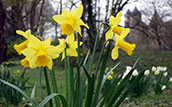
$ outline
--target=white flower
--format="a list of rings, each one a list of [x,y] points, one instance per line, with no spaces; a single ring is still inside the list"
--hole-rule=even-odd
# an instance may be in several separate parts
[[[155,73],[155,75],[159,75],[160,71],[158,70],[156,70]]]
[[[128,72],[124,72],[123,77],[122,75],[122,79],[123,79],[127,76]]]
[[[146,76],[150,74],[150,70],[145,70],[144,75],[146,75]]]
[[[132,69],[132,67],[130,66],[126,66],[126,71],[131,71]]]
[[[161,65],[160,67],[159,65],[157,68],[158,71],[161,71],[162,69]]]
[[[137,70],[135,69],[132,74],[133,76],[137,76],[138,74]]]
[[[129,100],[128,96],[127,98],[126,96],[125,100]]]
[[[163,75],[165,78],[168,74],[168,72],[164,72]]]
[[[167,67],[163,67],[163,71],[167,71]]]
[[[170,77],[169,81],[172,82],[172,77]]]
[[[152,68],[152,71],[156,71],[156,67],[154,65]]]
[[[167,88],[166,87],[164,84],[161,89],[163,90]]]

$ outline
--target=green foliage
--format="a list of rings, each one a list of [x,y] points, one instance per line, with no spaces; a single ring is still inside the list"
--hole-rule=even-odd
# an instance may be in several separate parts
[[[138,82],[134,88],[132,89],[134,90],[130,90],[129,95],[131,98],[140,97],[143,95],[147,95],[148,91],[149,88],[150,90],[150,84],[151,86],[150,81],[151,81],[150,77],[148,77],[144,75]],[[135,78],[134,76],[130,81],[130,82],[134,80]]]
[[[152,87],[155,94],[162,94],[163,90],[167,88],[169,88],[170,82],[169,83],[169,78],[168,77],[164,77],[163,75],[164,71],[163,73],[161,70],[159,75],[155,75],[153,78],[152,83]]]
[[[5,83],[0,82],[0,96],[1,102],[4,98],[6,102],[6,106],[7,105],[11,104],[15,106],[19,105],[22,101],[23,95],[19,92],[16,90],[10,87],[9,86],[4,84]],[[23,90],[26,90],[26,86],[25,85],[28,80],[28,78],[26,79],[24,78],[25,72],[24,70],[23,73],[19,76],[12,76],[11,74],[5,66],[1,65],[0,74],[0,79],[2,79],[9,82],[10,83],[11,83],[15,85]]]

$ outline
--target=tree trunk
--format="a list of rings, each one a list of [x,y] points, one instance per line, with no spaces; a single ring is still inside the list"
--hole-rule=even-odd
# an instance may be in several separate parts
[[[5,18],[5,13],[2,2],[0,0],[0,63],[1,63],[7,60],[7,55],[6,57],[7,51],[7,45],[5,41],[5,38],[3,36],[3,30]]]

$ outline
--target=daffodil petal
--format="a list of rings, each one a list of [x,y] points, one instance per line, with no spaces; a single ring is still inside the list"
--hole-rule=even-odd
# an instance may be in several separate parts
[[[53,61],[51,59],[47,65],[47,66],[51,71],[53,66]]]
[[[17,45],[17,44],[14,45],[14,49],[18,52],[19,55],[23,54],[20,52],[25,49],[26,47],[27,49],[27,45],[29,41],[27,40]]]
[[[29,39],[31,35],[31,31],[32,30],[28,29],[23,36],[27,39]]]
[[[70,43],[70,48],[74,49],[78,48],[78,41],[74,41],[71,45]],[[84,42],[80,42],[80,47],[83,43]]]
[[[60,53],[60,50],[54,46],[49,46],[47,49],[48,56],[49,54],[52,58],[53,59],[58,58]]]
[[[74,34],[73,34],[69,36],[67,36],[66,40],[68,44],[75,42],[74,41]]]
[[[125,28],[121,33],[120,37],[122,38],[120,39],[124,39],[130,31],[130,29],[129,28]]]
[[[112,29],[109,29],[106,34],[105,36],[106,42],[109,38],[110,40],[113,36],[113,34]]]
[[[54,15],[53,18],[55,21],[56,22],[59,24],[61,24],[65,22],[66,21],[66,17],[62,15]]]
[[[112,51],[111,54],[111,56],[113,60],[117,59],[119,55],[118,48],[119,47],[115,46]]]
[[[117,17],[111,16],[110,19],[110,24],[114,25],[112,26],[115,27],[120,23],[121,19],[122,12],[121,14],[121,12],[117,12],[119,13],[115,16]]]
[[[66,16],[71,13],[67,10],[62,10],[62,15]]]
[[[26,33],[20,30],[16,30],[16,33],[23,36],[23,35]]]
[[[67,48],[67,56],[78,56],[78,54],[76,50],[76,49],[69,48],[68,50]]]
[[[25,67],[29,67],[29,60],[28,62],[27,58],[25,58],[21,60],[21,65]]]
[[[40,47],[39,46],[41,42],[39,39],[33,36],[31,36],[31,37],[28,44],[26,45],[29,47],[34,47],[32,48],[36,47]]]
[[[36,53],[34,49],[30,48],[27,48],[21,51],[21,53],[24,53],[22,54],[28,57],[31,56],[34,56],[35,52]]]
[[[62,62],[65,57],[65,52],[62,53],[62,58],[61,60]]]
[[[82,25],[86,27],[88,30],[89,28],[90,27],[86,24],[80,19],[76,21],[77,26],[78,25]]]
[[[80,5],[78,8],[74,9],[71,13],[73,17],[77,18],[81,18],[83,11],[83,5]]]
[[[109,23],[112,25],[115,23],[116,19],[113,15],[111,15],[109,20],[111,21]]]
[[[81,36],[82,37],[81,31],[81,27],[77,25],[74,25],[74,30],[78,32]]]
[[[50,46],[51,42],[51,37],[48,38],[44,40],[46,41],[43,41],[43,45],[45,48]]]
[[[29,61],[29,65],[32,69],[37,67],[36,62],[36,60],[37,56],[33,56],[28,58]]]

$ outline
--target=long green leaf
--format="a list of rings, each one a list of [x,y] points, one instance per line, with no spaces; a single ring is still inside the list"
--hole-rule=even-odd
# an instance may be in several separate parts
[[[133,72],[137,64],[139,59],[137,59],[134,65],[132,70],[128,73],[126,77],[122,80],[117,88],[111,97],[107,105],[108,106],[112,106],[120,95],[125,88],[127,84],[129,79]]]
[[[65,99],[62,95],[55,93],[54,93],[50,95],[45,98],[38,106],[38,107],[42,107],[54,97],[56,96],[60,96],[59,97],[61,100],[63,107],[67,107],[67,103]]]
[[[31,100],[29,96],[27,96],[27,95],[24,91],[12,84],[1,79],[0,80],[0,81],[9,86],[15,89],[21,93],[33,106],[34,107],[36,107],[36,105],[32,99]]]
[[[49,70],[51,78],[53,88],[53,92],[56,93],[58,93],[56,80],[55,75],[53,67],[52,70]],[[60,102],[57,96],[55,98],[55,105],[58,106],[60,105]]]
[[[123,94],[119,100],[115,105],[115,107],[118,107],[126,97],[128,92],[134,88],[139,81],[143,76],[144,74],[144,69],[143,72],[139,75],[138,75],[136,79],[135,77],[135,80],[129,85],[127,89]]]
[[[45,79],[47,90],[47,94],[50,95],[51,94],[50,83],[49,85],[48,74],[45,66],[44,68],[44,73]],[[53,104],[51,99],[49,102],[50,107],[53,107]]]
[[[91,56],[91,60],[89,68],[89,73],[91,73],[93,67],[93,63],[95,55],[95,53],[96,49],[99,36],[100,30],[99,28],[96,35],[96,39],[94,45],[93,51],[93,55]]]
[[[100,105],[100,107],[103,107],[106,102],[112,95],[113,92],[114,94],[114,90],[118,87],[116,87],[120,80],[121,80],[122,76],[122,74],[120,77],[116,77],[112,83],[112,86],[107,92],[104,96],[104,98]]]
[[[36,86],[35,84],[32,90],[31,97],[32,100],[36,99],[35,98],[35,92]]]
[[[95,81],[94,74],[92,74],[92,76],[91,80],[88,81],[88,89],[86,97],[85,106],[85,107],[89,107],[92,102],[93,95],[94,91],[94,85]]]
[[[99,95],[101,91],[101,86],[103,78],[103,76],[105,72],[106,66],[110,51],[111,47],[111,46],[109,43],[107,50],[102,64],[101,67],[100,73],[98,78],[99,78],[96,91],[95,95],[93,100],[92,107],[96,107],[97,102],[99,97]]]
[[[116,64],[106,75],[103,79],[101,86],[100,90],[101,89],[102,89],[103,86],[108,77],[111,73],[120,63],[120,62]]]
[[[71,107],[73,105],[73,101],[74,95],[73,97],[74,91],[74,79],[73,66],[69,59],[68,60],[69,75],[69,92],[70,90],[69,94],[70,98],[69,96],[70,102]]]
[[[97,79],[97,76],[98,72],[101,62],[101,61],[103,57],[102,58],[104,50],[106,44],[103,44],[102,50],[101,50],[100,54],[96,68],[96,72],[95,70],[96,74],[95,75],[95,79]]]
[[[116,100],[121,94],[122,92],[125,88],[131,75],[132,75],[133,70],[131,70],[123,80],[122,80],[113,94],[108,103],[107,106],[112,106],[112,104],[114,104]]]

